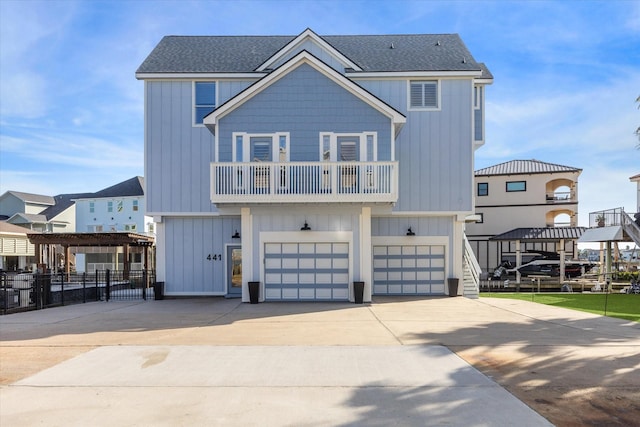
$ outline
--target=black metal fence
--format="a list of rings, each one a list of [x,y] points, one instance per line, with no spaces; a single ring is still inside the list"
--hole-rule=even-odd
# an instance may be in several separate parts
[[[34,273],[0,273],[0,313],[5,314],[16,312],[41,309],[58,306],[96,301],[125,300],[145,300],[154,298],[155,272],[146,270],[122,271],[101,270],[94,273],[48,273],[44,274]]]

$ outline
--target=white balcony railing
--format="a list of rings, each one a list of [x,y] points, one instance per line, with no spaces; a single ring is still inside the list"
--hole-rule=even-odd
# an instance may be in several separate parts
[[[275,163],[267,162],[233,163],[211,163],[211,202],[216,203],[276,203],[333,202],[354,202],[395,203],[398,197],[398,162],[287,162]]]

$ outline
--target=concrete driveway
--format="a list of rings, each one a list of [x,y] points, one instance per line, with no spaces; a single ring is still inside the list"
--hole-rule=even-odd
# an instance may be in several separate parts
[[[221,298],[185,299],[139,302],[97,302],[0,317],[0,425],[8,425],[356,425],[446,425],[465,426],[522,425],[585,425],[585,416],[599,424],[630,425],[640,412],[640,324],[520,301],[483,298],[479,300],[447,297],[423,299],[376,298],[373,304],[358,305],[338,303],[267,303],[252,305]]]

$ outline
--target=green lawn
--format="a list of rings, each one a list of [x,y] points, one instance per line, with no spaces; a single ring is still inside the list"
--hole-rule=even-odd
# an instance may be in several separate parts
[[[593,294],[559,293],[552,294],[542,293],[501,293],[480,293],[481,297],[489,297],[517,299],[583,311],[613,317],[640,322],[640,295],[615,294]]]

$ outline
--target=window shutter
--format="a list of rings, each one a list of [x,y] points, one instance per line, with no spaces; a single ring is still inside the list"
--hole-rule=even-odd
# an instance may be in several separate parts
[[[410,90],[410,99],[411,107],[419,107],[423,106],[422,103],[423,99],[422,98],[422,84],[420,83],[411,83]]]
[[[429,82],[424,84],[424,107],[437,107],[437,87],[435,83]]]
[[[356,144],[351,142],[351,143],[347,142],[340,144],[340,160],[345,161],[357,161],[356,150]]]
[[[253,149],[254,153],[253,154],[253,161],[271,161],[271,142],[254,142]]]
[[[438,81],[417,81],[415,82],[411,82],[410,87],[410,106],[416,108],[438,108],[438,99],[437,95],[438,91]]]

